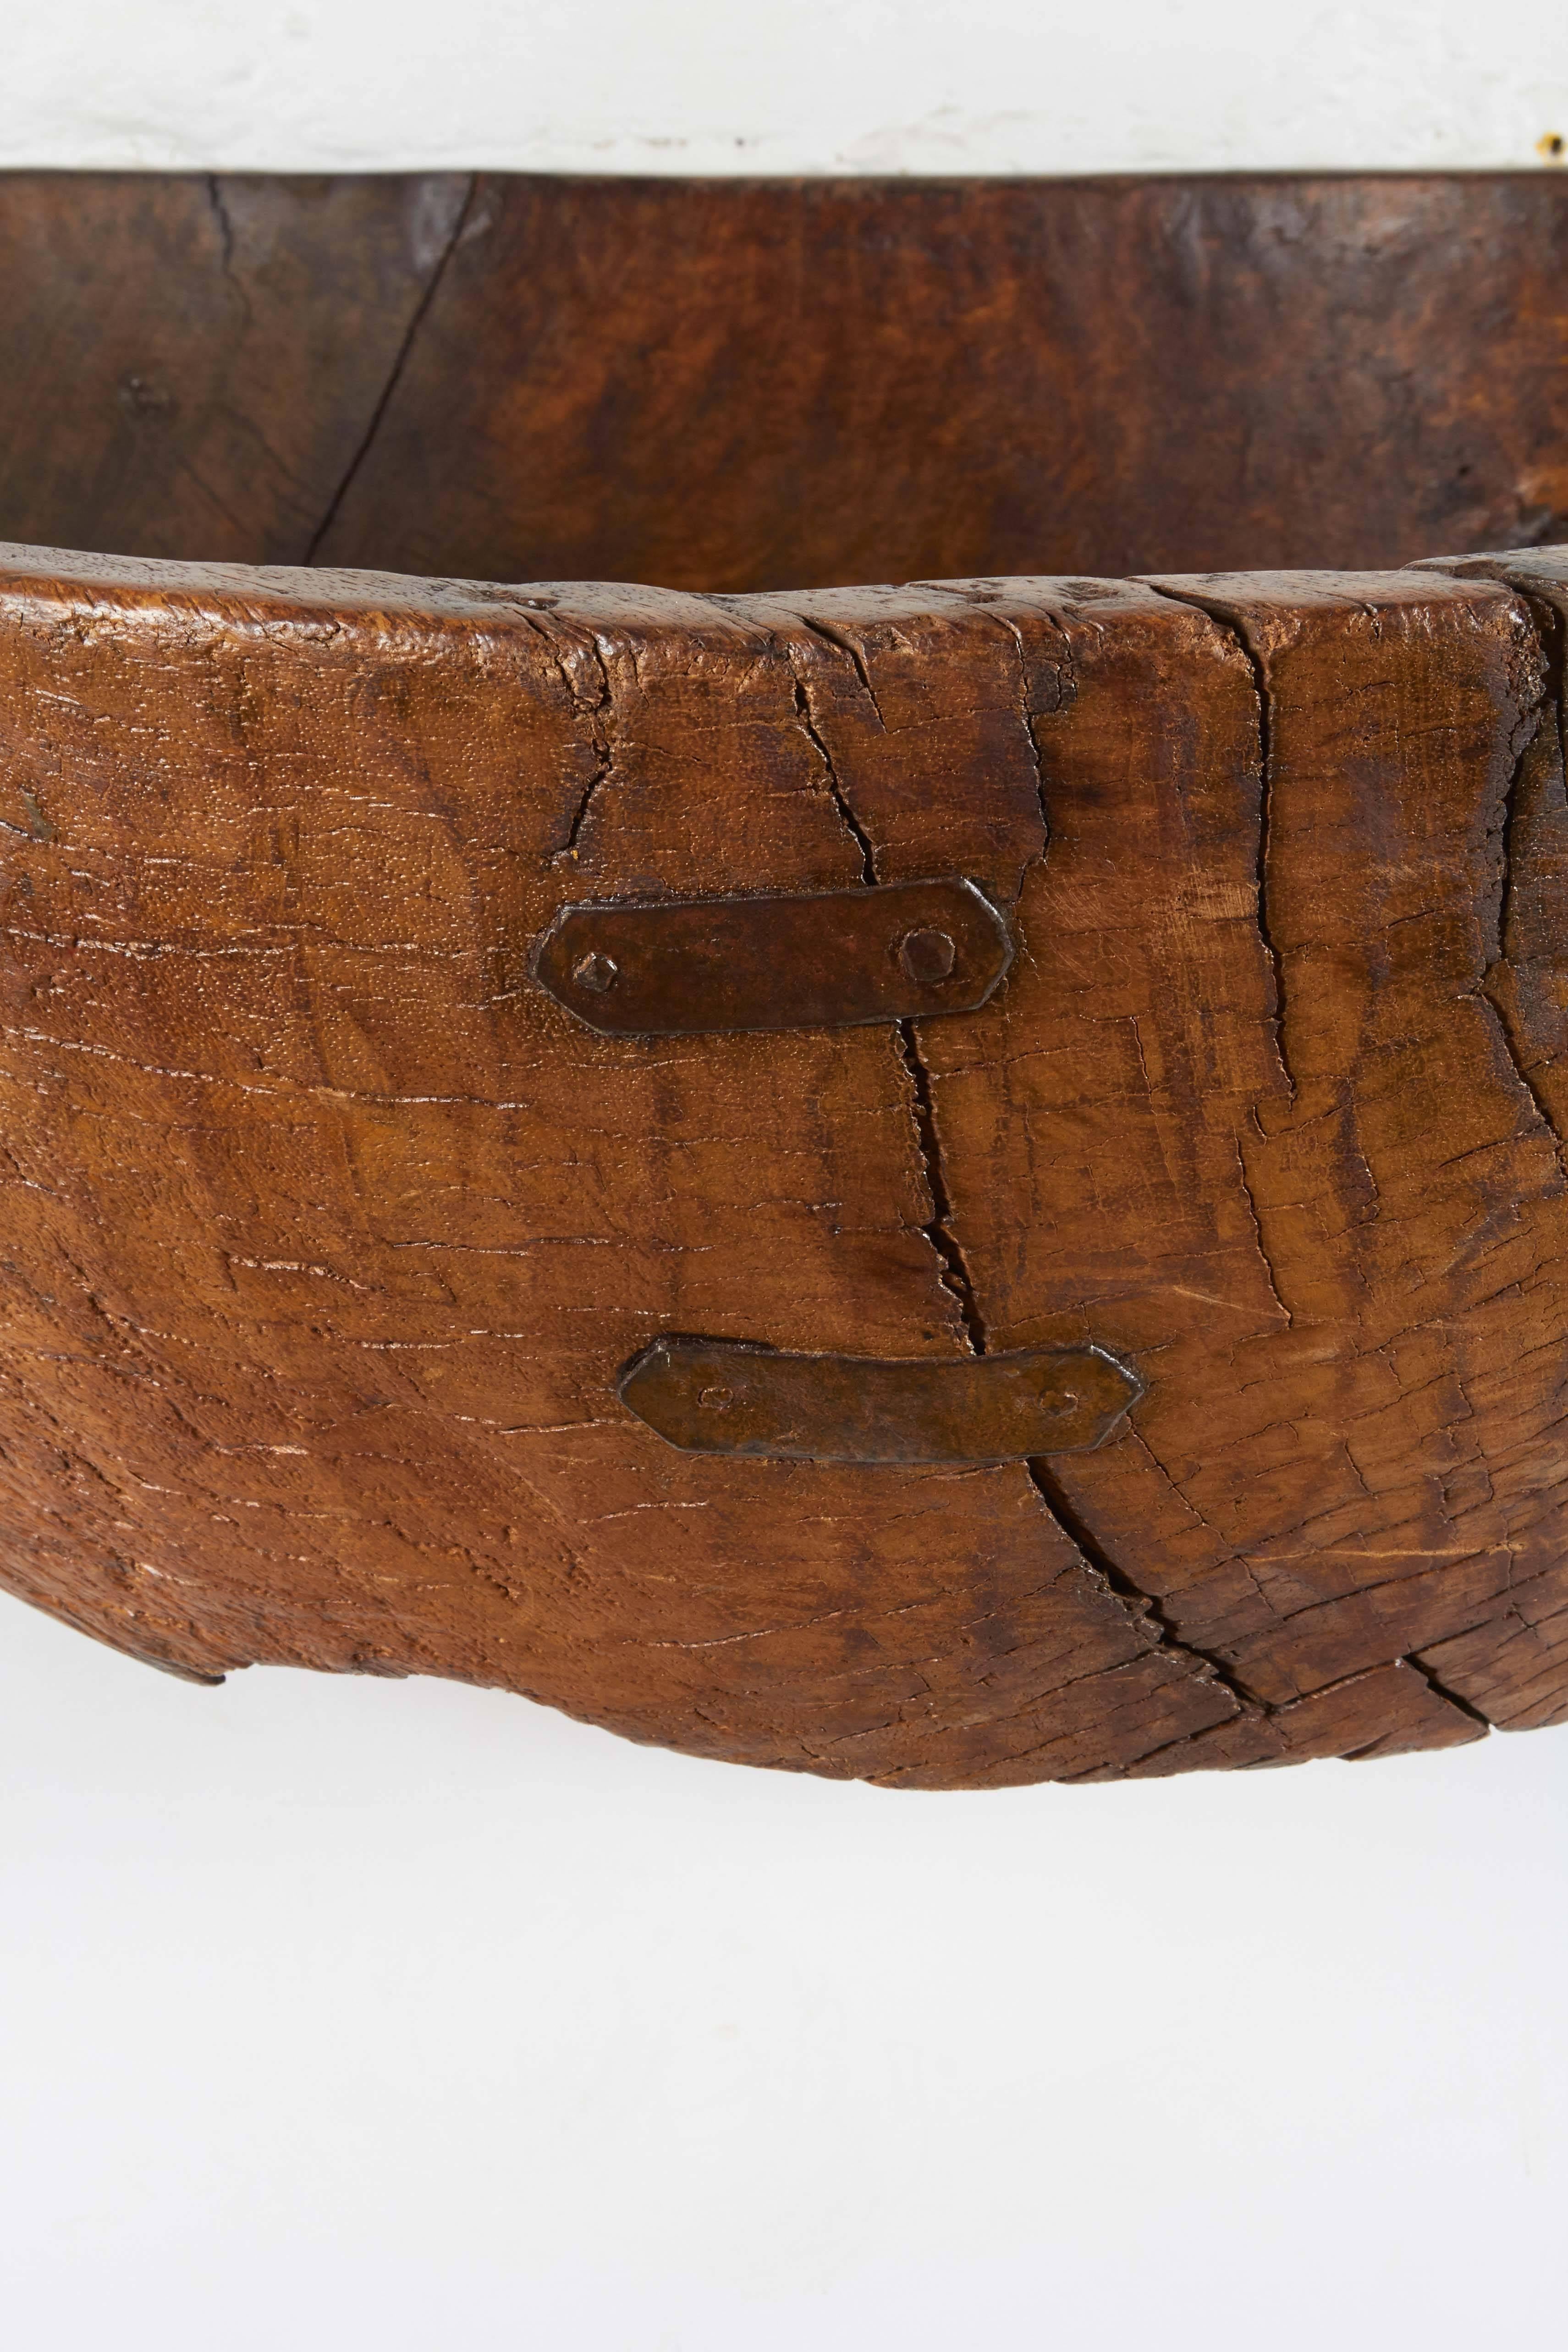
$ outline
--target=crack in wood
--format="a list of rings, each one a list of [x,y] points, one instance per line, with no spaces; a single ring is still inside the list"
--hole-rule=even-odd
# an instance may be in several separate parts
[[[939,1262],[939,1281],[957,1305],[966,1347],[978,1359],[988,1353],[988,1333],[973,1280],[956,1232],[954,1208],[947,1182],[929,1071],[920,1052],[914,1022],[897,1024],[900,1052],[912,1090],[914,1123],[923,1177],[933,1212],[922,1230]],[[1237,1682],[1223,1660],[1184,1643],[1155,1598],[1142,1589],[1110,1556],[1071,1503],[1054,1471],[1043,1457],[1032,1457],[1024,1465],[1040,1503],[1078,1551],[1089,1572],[1133,1620],[1144,1623],[1158,1646],[1185,1661],[1194,1675],[1225,1686],[1242,1712],[1257,1716],[1268,1711]],[[854,814],[826,746],[807,714],[804,687],[795,677],[796,709],[826,768],[835,803],[861,853],[864,880],[874,887],[878,880],[873,845]],[[1031,728],[1031,747],[1035,751],[1045,839],[1050,838],[1042,771]]]
[[[1568,1178],[1568,1142],[1526,1058],[1526,1041],[1521,1033],[1516,1007],[1498,977],[1509,965],[1507,937],[1513,901],[1513,877],[1519,798],[1530,757],[1550,712],[1561,743],[1563,662],[1562,625],[1559,616],[1538,600],[1521,594],[1521,601],[1529,614],[1545,669],[1540,692],[1521,718],[1521,734],[1500,811],[1498,885],[1491,911],[1489,952],[1478,993],[1493,1014],[1499,1041],[1536,1115],[1550,1135],[1560,1171]]]
[[[956,1303],[967,1348],[977,1358],[987,1353],[987,1335],[970,1272],[953,1227],[952,1205],[946,1182],[928,1071],[919,1050],[913,1020],[903,1020],[897,1024],[901,1055],[913,1088],[915,1129],[927,1190],[932,1203],[932,1216],[921,1229],[939,1260],[941,1283]]]
[[[1250,670],[1258,710],[1259,753],[1259,801],[1256,858],[1256,922],[1268,967],[1273,1002],[1268,1017],[1277,1061],[1286,1085],[1289,1107],[1295,1108],[1299,1089],[1288,1048],[1286,985],[1282,956],[1272,931],[1269,896],[1270,849],[1274,810],[1275,772],[1272,699],[1265,659],[1242,624],[1212,599],[1150,578],[1142,583],[1155,593],[1203,612],[1236,646]]]
[[[846,797],[833,760],[812,711],[807,686],[792,661],[793,696],[797,723],[821,759],[828,792],[839,817],[855,844],[860,858],[862,882],[870,888],[878,884],[872,844]]]
[[[479,185],[479,173],[468,173],[467,186],[451,229],[433,264],[425,287],[416,305],[362,437],[320,521],[310,539],[302,561],[306,566],[313,566],[355,480],[369,456],[409,360],[416,341],[428,314],[471,213]]]
[[[1441,1680],[1437,1675],[1418,1654],[1410,1653],[1398,1661],[1421,1675],[1436,1696],[1489,1731],[1493,1728],[1491,1722],[1482,1710]]]
[[[1160,1645],[1184,1657],[1204,1678],[1219,1682],[1236,1701],[1240,1712],[1256,1717],[1273,1711],[1243,1685],[1222,1657],[1185,1641],[1158,1599],[1135,1583],[1105,1549],[1070,1499],[1053,1468],[1044,1458],[1033,1458],[1026,1466],[1043,1504],[1081,1554],[1089,1569],[1105,1583],[1134,1617],[1142,1617]]]

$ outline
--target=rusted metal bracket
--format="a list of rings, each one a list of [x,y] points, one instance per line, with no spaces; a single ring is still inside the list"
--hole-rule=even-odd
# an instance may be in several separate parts
[[[648,901],[601,901],[563,908],[541,940],[531,964],[536,982],[592,1029],[607,1035],[646,1036],[866,1024],[973,1011],[989,998],[1012,962],[1013,940],[1005,917],[973,880],[950,877],[834,892]]]
[[[976,1358],[879,1360],[786,1352],[755,1343],[663,1335],[630,1360],[618,1378],[617,1394],[629,1410],[672,1445],[692,1452],[854,1464],[947,1464],[997,1462],[1098,1446],[1145,1391],[1136,1373],[1098,1347],[1038,1348]]]

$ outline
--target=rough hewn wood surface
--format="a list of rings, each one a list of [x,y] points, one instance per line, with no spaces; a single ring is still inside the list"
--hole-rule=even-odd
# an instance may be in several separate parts
[[[1447,1744],[1568,1713],[1568,1599],[1563,1560],[1567,990],[1559,977],[1568,865],[1558,687],[1568,551],[1375,574],[977,581],[763,598],[184,568],[11,550],[0,594],[5,1158],[0,1558],[10,1587],[135,1654],[202,1675],[257,1659],[491,1682],[693,1752],[925,1786],[1140,1773]],[[975,1014],[888,1027],[639,1041],[594,1035],[527,980],[530,950],[563,904],[581,898],[834,887],[956,871],[1014,908],[1021,952],[999,994]],[[677,1454],[616,1403],[616,1370],[660,1329],[883,1357],[1098,1340],[1149,1383],[1128,1433],[1095,1454],[955,1470],[729,1459]]]
[[[1548,173],[1047,181],[651,182],[496,175],[343,180],[0,174],[0,537],[147,555],[283,563],[313,560],[496,579],[605,577],[732,591],[940,574],[1403,563],[1432,548],[1480,549],[1567,536],[1568,178]]]

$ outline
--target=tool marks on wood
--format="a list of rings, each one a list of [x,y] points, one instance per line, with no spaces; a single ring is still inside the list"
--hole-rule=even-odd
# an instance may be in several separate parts
[[[1563,1711],[1568,1656],[1561,1496],[1568,999],[1556,980],[1568,883],[1568,804],[1532,611],[1568,597],[1547,556],[1498,560],[1499,575],[995,581],[744,599],[598,586],[500,587],[14,556],[0,597],[0,720],[14,796],[5,928],[7,1451],[0,1475],[8,1581],[134,1653],[204,1675],[256,1659],[489,1681],[691,1752],[914,1787],[1101,1777],[1446,1744]],[[850,892],[969,875],[1007,915],[1019,951],[994,998],[952,1019],[655,1038],[598,1033],[529,982],[529,958],[566,906]],[[616,1372],[665,1333],[824,1358],[987,1365],[1028,1349],[1105,1349],[1147,1384],[1125,1435],[1032,1463],[795,1459],[678,1452],[616,1402]]]

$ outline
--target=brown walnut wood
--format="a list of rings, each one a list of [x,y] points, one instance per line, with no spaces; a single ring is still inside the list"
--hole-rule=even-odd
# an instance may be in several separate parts
[[[183,559],[347,564],[478,578],[611,578],[716,592],[931,576],[1399,564],[1422,555],[1568,538],[1568,175],[1215,176],[1074,181],[646,181],[493,174],[333,180],[0,173],[0,539]]]
[[[13,1588],[139,1654],[202,1675],[256,1659],[491,1681],[693,1751],[928,1786],[1111,1774],[1454,1742],[1564,1710],[1562,1421],[1568,1202],[1560,1138],[1563,793],[1557,705],[1545,691],[1568,565],[1551,554],[1381,575],[1227,575],[1141,584],[1018,580],[713,602],[658,590],[468,588],[363,575],[232,572],[13,551],[0,604],[0,706],[7,731],[5,1573]],[[531,949],[563,904],[591,897],[826,889],[936,869],[974,874],[1012,908],[1020,954],[998,994],[973,1015],[905,1024],[640,1041],[594,1034],[527,979]],[[616,1402],[619,1368],[665,1330],[890,1359],[1096,1342],[1147,1381],[1124,1439],[1028,1465],[920,1469],[685,1455]]]
[[[139,1657],[200,1678],[258,1661],[489,1682],[691,1753],[923,1787],[1137,1775],[1446,1745],[1568,1717],[1568,821],[1561,698],[1568,547],[1465,551],[1551,533],[1568,499],[1561,427],[1568,187],[1549,179],[705,186],[540,181],[142,182],[0,181],[7,426],[0,518],[17,535],[119,545],[114,556],[12,545],[0,563],[0,1576],[11,1590]],[[598,1034],[536,983],[533,961],[563,907],[856,890],[967,876],[1005,913],[1017,950],[1002,985],[973,1012],[769,1034]],[[616,1382],[652,1341],[685,1335],[826,1358],[945,1363],[1093,1345],[1145,1390],[1096,1451],[923,1465],[679,1452],[626,1409]],[[243,567],[311,552],[419,568],[658,573],[660,588]],[[974,577],[794,593],[779,581],[930,567]]]

